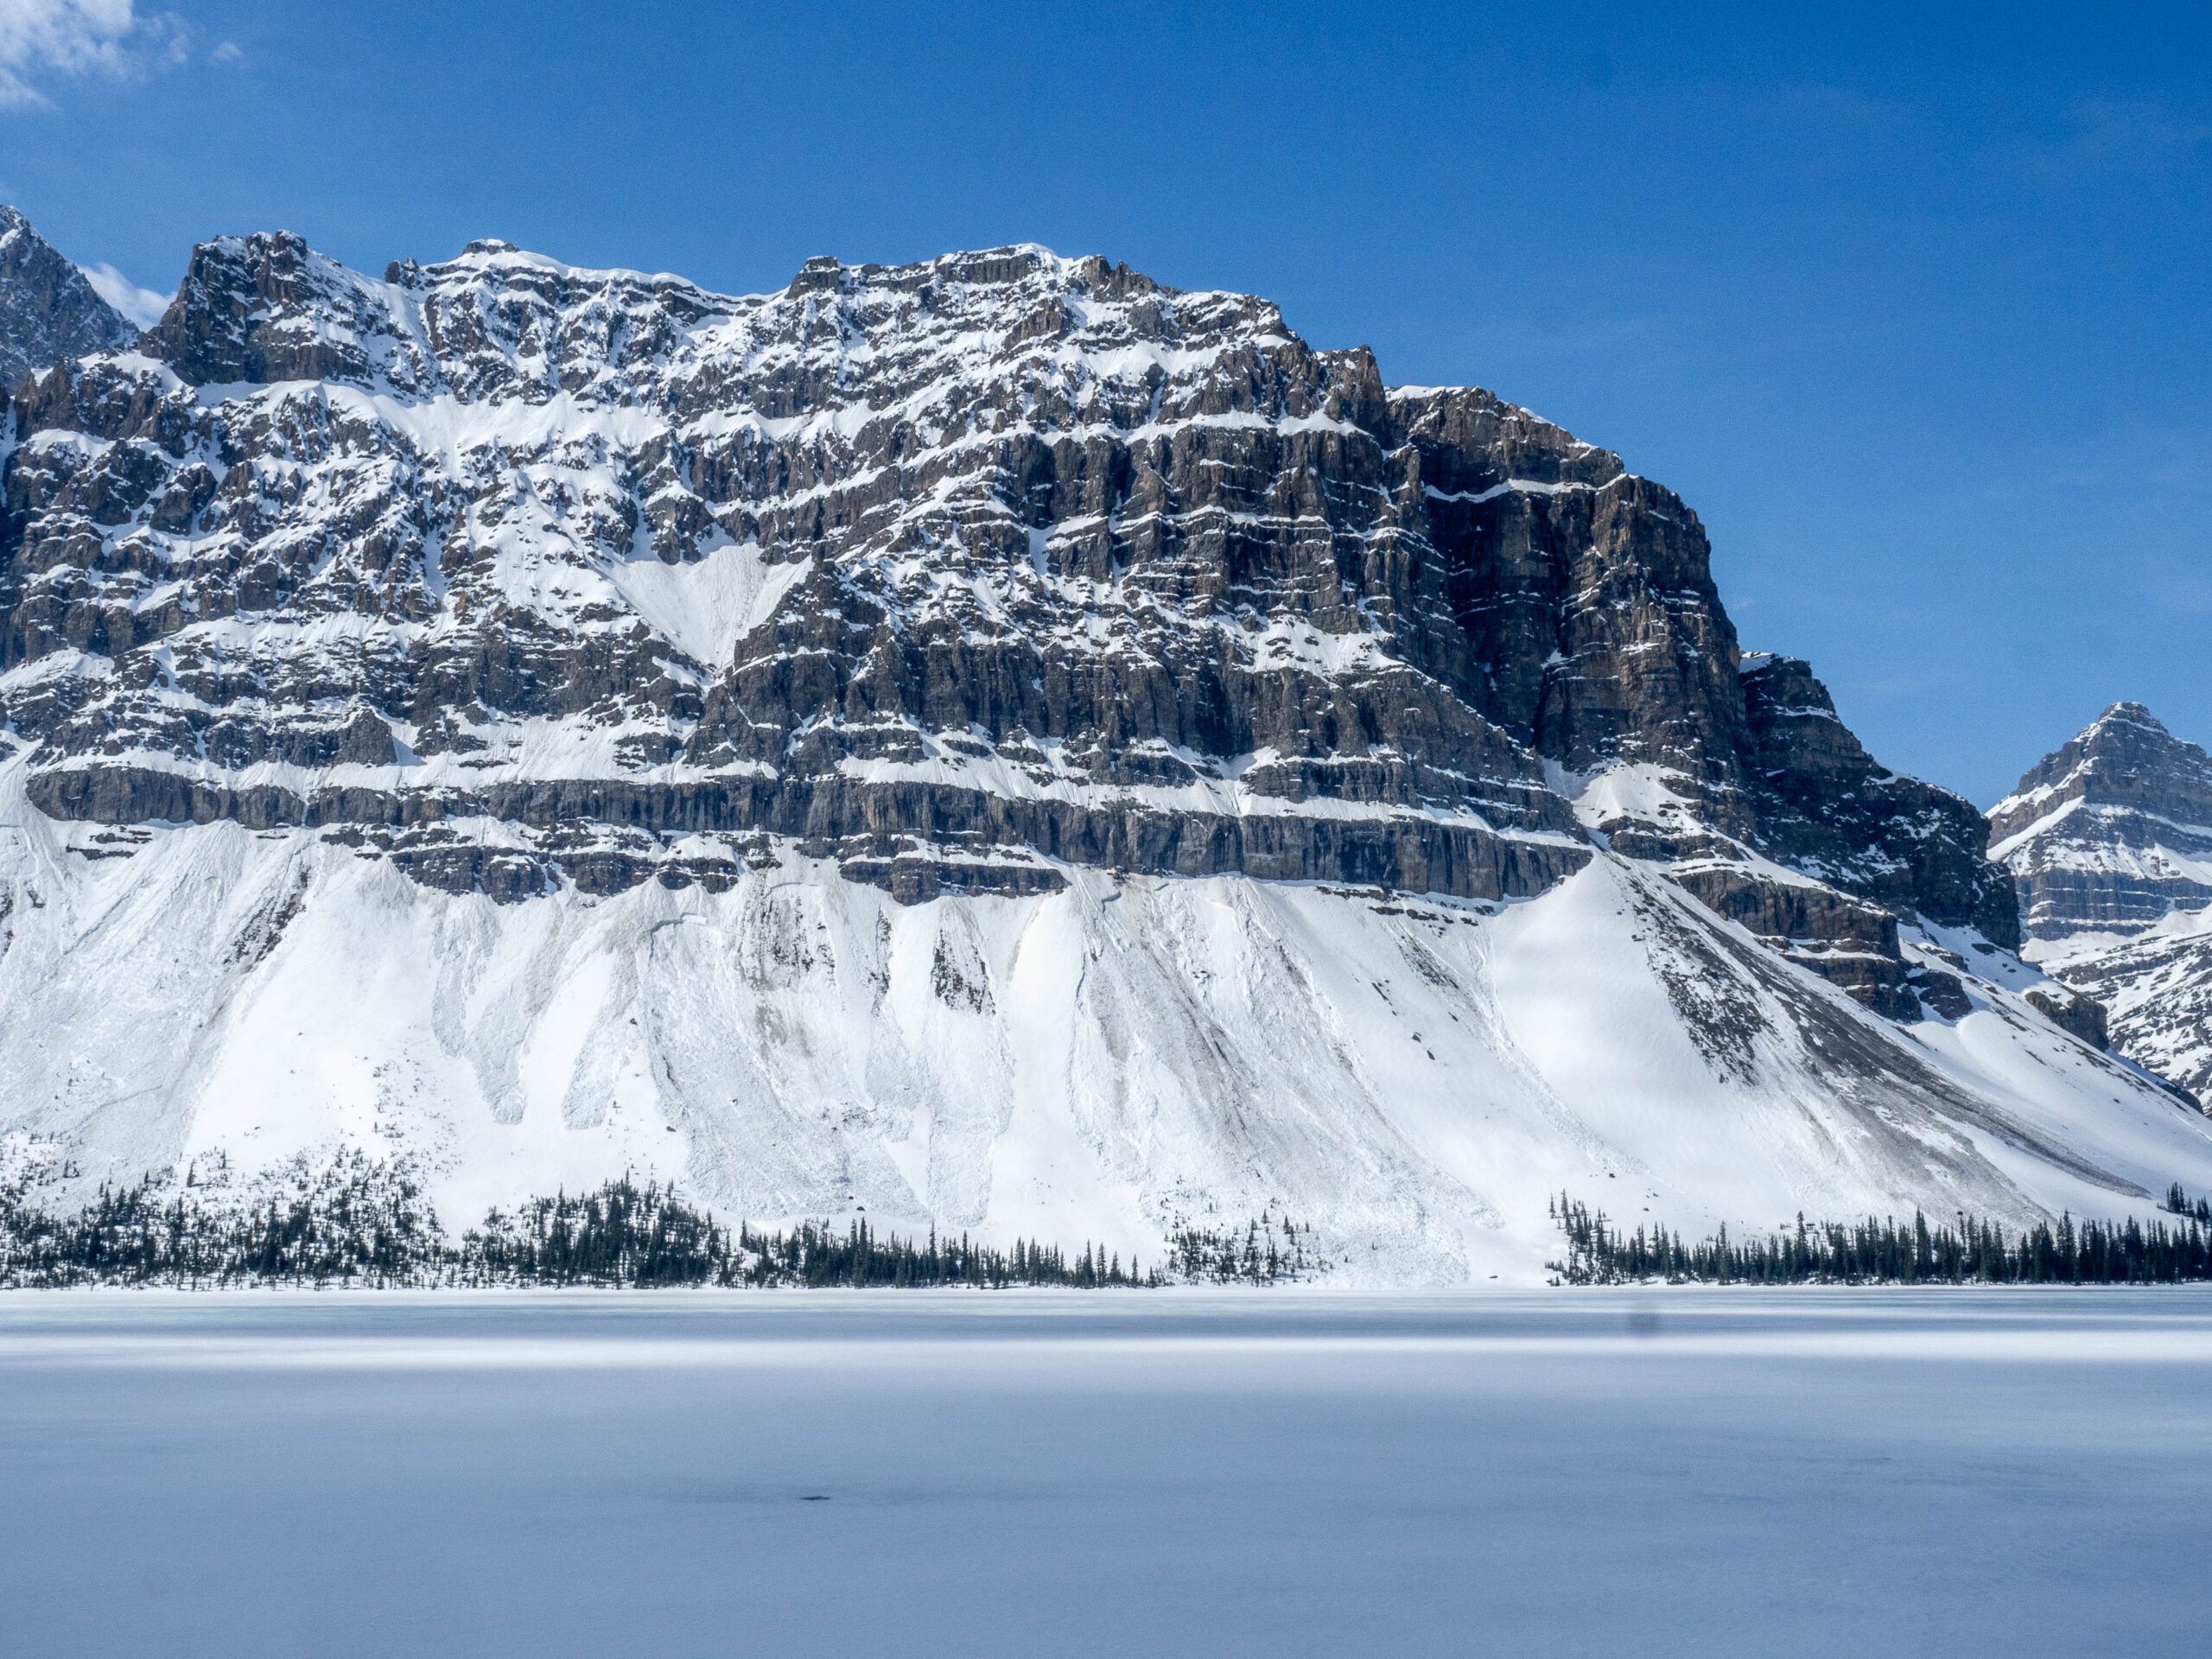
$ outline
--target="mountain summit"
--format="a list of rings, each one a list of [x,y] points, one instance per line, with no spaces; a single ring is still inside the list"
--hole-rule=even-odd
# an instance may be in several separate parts
[[[0,1113],[90,1174],[375,1143],[443,1169],[456,1203],[652,1166],[757,1219],[865,1206],[880,1219],[1141,1240],[1179,1217],[1292,1208],[1382,1276],[1452,1277],[1499,1250],[1520,1271],[1542,1250],[1541,1192],[1612,1176],[1703,1217],[1917,1204],[2025,1217],[2161,1192],[2212,1144],[2152,1082],[2062,1032],[2073,999],[2020,961],[2013,887],[1967,802],[1878,766],[1803,662],[1740,652],[1694,512],[1614,455],[1479,389],[1388,388],[1368,351],[1313,349],[1262,298],[1173,289],[1109,261],[1014,245],[894,267],[811,259],[776,294],[721,296],[674,276],[575,269],[494,240],[371,279],[282,232],[202,244],[172,305],[131,353],[61,359],[16,390],[0,565],[1,808],[18,827],[5,992],[52,1040],[0,1059]]]
[[[16,208],[0,204],[0,397],[11,391],[31,370],[48,367],[62,359],[125,346],[137,339],[139,330],[97,293],[86,276],[46,242]]]
[[[2212,905],[2212,760],[2200,747],[2177,739],[2141,703],[2120,702],[2023,777],[2015,792],[1990,809],[1993,856],[2008,865],[2019,884],[2025,930],[2034,938],[2056,941],[2082,933],[2131,934],[2154,925],[2173,910],[2198,911]]]
[[[510,826],[489,889],[521,896],[588,868],[595,887],[668,875],[671,836],[760,830],[828,843],[851,874],[927,890],[1055,883],[1036,856],[1123,869],[1349,880],[1484,898],[1528,896],[1585,861],[1589,844],[1548,774],[1639,768],[1637,798],[1610,791],[1599,829],[1625,844],[1702,856],[1713,832],[1820,867],[1839,888],[2011,943],[2011,897],[1963,801],[1881,771],[1848,736],[1803,664],[1760,658],[1744,673],[1695,515],[1613,456],[1480,391],[1386,391],[1367,352],[1314,352],[1257,298],[1169,290],[1124,268],[1012,247],[891,269],[811,261],[782,295],[731,300],[666,276],[572,270],[495,242],[372,283],[280,234],[206,244],[141,358],[58,369],[17,396],[22,541],[0,588],[0,667],[58,659],[9,713],[41,747],[32,797],[63,818],[356,824],[423,880],[473,892],[486,870],[414,830],[460,814]],[[88,677],[69,653],[162,666]],[[528,722],[550,720],[578,742],[534,744]],[[321,641],[302,652],[281,643],[312,621]]]
[[[2063,981],[2110,1007],[2112,1040],[2121,1052],[2202,1096],[2212,1090],[2212,761],[2202,747],[2176,738],[2142,704],[2121,702],[2023,777],[2016,791],[1991,810],[1993,854],[2014,874],[2031,954]]]

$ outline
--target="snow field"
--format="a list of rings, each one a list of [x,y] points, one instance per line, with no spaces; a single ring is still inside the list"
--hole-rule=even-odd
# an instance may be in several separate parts
[[[2058,1032],[2009,992],[1977,982],[1975,1014],[1901,1030],[1781,962],[1644,868],[1607,856],[1538,899],[1503,906],[1230,879],[1123,879],[1071,868],[1064,893],[1022,899],[949,898],[908,908],[790,851],[721,894],[647,884],[605,899],[564,892],[509,906],[431,891],[308,831],[256,835],[229,823],[159,831],[132,856],[88,861],[29,809],[16,799],[0,836],[10,908],[0,982],[11,1039],[0,1051],[0,1129],[75,1172],[64,1193],[156,1172],[233,1180],[349,1146],[416,1160],[448,1229],[474,1224],[488,1208],[620,1175],[674,1179],[732,1222],[866,1217],[880,1229],[1034,1237],[1155,1260],[1175,1224],[1239,1228],[1264,1211],[1315,1228],[1335,1283],[1533,1282],[1557,1248],[1546,1201],[1565,1188],[1631,1226],[1649,1219],[1694,1235],[1814,1218],[1967,1208],[2018,1225],[2044,1214],[2145,1214],[2171,1181],[2212,1190],[2212,1126]]]

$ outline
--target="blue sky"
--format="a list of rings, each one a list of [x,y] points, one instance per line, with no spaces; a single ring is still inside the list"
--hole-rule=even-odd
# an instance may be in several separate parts
[[[200,238],[283,226],[365,270],[495,234],[577,263],[674,270],[727,291],[777,288],[811,253],[887,262],[1021,239],[1123,259],[1169,283],[1263,292],[1317,346],[1372,345],[1392,382],[1482,384],[1538,410],[1682,493],[1707,523],[1723,593],[1747,645],[1808,656],[1879,758],[1987,801],[2110,701],[2139,697],[2186,737],[2212,734],[2212,30],[2204,8],[1863,9],[1554,6],[1004,7],[315,3],[127,5],[124,0],[0,0],[0,190],[72,257],[166,291]]]

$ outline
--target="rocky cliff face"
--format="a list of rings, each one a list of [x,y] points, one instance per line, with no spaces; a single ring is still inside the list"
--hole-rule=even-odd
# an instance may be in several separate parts
[[[1582,816],[1623,849],[1744,866],[1764,854],[1889,912],[2011,935],[1965,804],[1876,767],[1800,664],[1739,667],[1695,514],[1615,457],[1480,391],[1387,391],[1368,353],[1314,351],[1263,300],[1170,290],[1123,267],[1014,247],[892,269],[812,261],[781,295],[730,299],[671,277],[576,270],[494,242],[372,281],[280,234],[207,243],[139,354],[67,362],[18,392],[0,604],[7,719],[37,750],[31,798],[56,817],[321,827],[435,885],[503,895],[717,878],[750,835],[799,839],[902,895],[1051,886],[1054,861],[1134,870],[1336,880],[1493,899],[1540,892],[1589,856],[1568,779],[1638,768],[1651,789]]]
[[[2023,777],[2016,791],[1990,810],[1993,853],[2013,874],[2031,953],[2055,976],[2107,1007],[2112,1040],[2119,1052],[2204,1097],[2212,1093],[2212,762],[2201,747],[2176,739],[2141,703],[2120,702]]]
[[[96,293],[84,274],[41,238],[18,209],[0,204],[0,397],[12,391],[30,372],[46,369],[65,359],[123,348],[136,339],[139,331]]]
[[[2199,1103],[2212,1103],[2212,912],[2176,910],[2152,928],[2126,940],[2075,943],[2037,954],[2041,967],[2103,1011],[2113,1050],[2185,1090]]]

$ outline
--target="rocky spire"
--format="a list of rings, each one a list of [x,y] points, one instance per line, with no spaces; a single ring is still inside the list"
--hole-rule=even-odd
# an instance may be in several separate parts
[[[2202,1098],[2212,1098],[2212,762],[2202,747],[2175,737],[2142,703],[2123,701],[2023,776],[2018,789],[1990,810],[1993,854],[2012,874],[2031,952],[2054,978],[2105,1007],[2113,1050]]]

